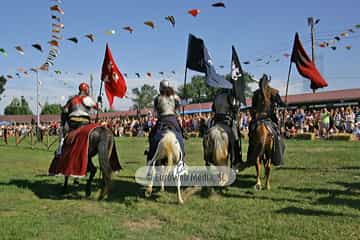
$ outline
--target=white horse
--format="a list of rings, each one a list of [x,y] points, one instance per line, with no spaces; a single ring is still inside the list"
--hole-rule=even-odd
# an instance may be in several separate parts
[[[161,191],[164,191],[164,185],[165,177],[169,175],[171,169],[175,167],[175,170],[179,164],[184,164],[183,159],[183,155],[181,149],[180,144],[177,139],[175,133],[169,130],[167,130],[164,135],[161,139],[158,145],[155,153],[152,159],[148,164],[150,168],[151,178],[150,183],[147,188],[145,194],[147,196],[151,196],[152,193],[153,183],[155,175],[155,165],[160,165],[163,169],[163,175],[161,183]],[[176,180],[177,185],[177,189],[178,203],[183,204],[184,202],[181,195],[181,183],[180,174],[177,174],[174,170],[174,176]]]

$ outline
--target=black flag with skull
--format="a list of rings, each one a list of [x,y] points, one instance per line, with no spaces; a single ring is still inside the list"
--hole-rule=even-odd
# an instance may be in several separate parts
[[[246,105],[245,92],[245,80],[242,68],[236,51],[233,45],[232,48],[232,52],[231,71],[231,76],[233,88],[233,93],[235,98],[245,105]]]

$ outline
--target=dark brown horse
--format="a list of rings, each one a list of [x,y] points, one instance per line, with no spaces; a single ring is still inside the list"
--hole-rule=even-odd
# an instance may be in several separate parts
[[[250,141],[247,158],[248,163],[255,163],[256,170],[257,176],[257,181],[255,187],[256,190],[261,190],[262,188],[260,177],[261,177],[261,165],[263,164],[265,169],[266,185],[266,189],[270,191],[270,181],[271,165],[271,161],[273,150],[273,139],[272,135],[267,128],[264,122],[260,122],[250,137],[249,141]]]
[[[102,176],[102,187],[101,192],[99,196],[99,200],[104,198],[108,194],[110,190],[111,176],[113,169],[110,161],[112,154],[116,154],[116,147],[112,131],[108,128],[103,126],[96,128],[91,132],[89,136],[88,159],[87,172],[89,172],[89,178],[86,185],[86,195],[87,197],[91,195],[91,185],[94,178],[97,170],[92,161],[92,157],[98,154],[99,163]],[[67,187],[68,181],[68,176],[65,176],[64,187],[65,192]]]

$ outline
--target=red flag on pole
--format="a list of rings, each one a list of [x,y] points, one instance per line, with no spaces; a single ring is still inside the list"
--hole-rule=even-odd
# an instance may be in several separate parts
[[[318,70],[305,51],[300,41],[298,33],[296,33],[291,58],[291,62],[295,63],[299,73],[304,77],[310,79],[311,81],[311,87],[314,91],[319,88],[327,87],[328,85],[325,79],[323,78]]]
[[[124,78],[114,60],[111,52],[110,49],[107,43],[106,48],[106,50],[102,68],[101,80],[104,81],[105,87],[106,96],[107,96],[109,103],[111,109],[113,104],[114,98],[115,96],[121,98],[125,96],[127,89],[126,83]]]

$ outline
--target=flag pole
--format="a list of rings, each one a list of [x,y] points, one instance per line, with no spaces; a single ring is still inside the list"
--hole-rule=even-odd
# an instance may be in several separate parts
[[[290,63],[289,68],[287,81],[286,88],[285,101],[285,105],[286,103],[283,113],[283,117],[282,121],[284,130],[285,132],[285,111],[287,111],[288,97],[288,90],[290,78],[292,65],[292,61],[290,59]]]
[[[287,103],[288,97],[288,90],[290,78],[292,65],[292,61],[290,59],[290,64],[288,74],[287,82],[286,87],[285,102],[287,105],[288,101]]]
[[[187,80],[187,65],[185,68],[185,75],[184,80],[183,91],[185,99],[186,104],[188,103],[187,92],[187,86],[186,88]],[[184,121],[185,111],[185,104],[183,104],[182,109],[182,115]]]
[[[95,122],[97,123],[99,120],[99,110],[100,112],[99,103],[100,103],[102,102],[101,97],[103,85],[103,80],[101,80],[101,83],[99,93],[97,100],[97,104],[98,106],[96,116]]]

